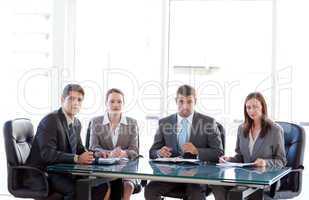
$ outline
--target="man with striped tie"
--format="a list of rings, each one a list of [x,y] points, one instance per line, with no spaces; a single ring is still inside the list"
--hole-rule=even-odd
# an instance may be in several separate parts
[[[68,84],[64,89],[61,98],[61,108],[49,114],[42,119],[38,126],[37,130],[27,162],[27,164],[38,168],[45,171],[48,165],[59,163],[91,164],[94,160],[93,153],[87,151],[83,145],[80,137],[81,127],[81,123],[75,116],[80,111],[83,99],[84,99],[84,90],[79,84]],[[70,175],[60,174],[49,174],[50,190],[61,194],[64,196],[64,200],[75,200],[75,184],[76,178]],[[96,197],[99,195],[93,195],[93,199],[102,199],[107,189],[107,184],[102,184],[93,189],[93,193],[99,190],[100,192],[100,198]],[[28,184],[29,182],[40,190],[40,180],[37,180],[35,175],[29,175]]]
[[[197,112],[194,109],[196,102],[196,92],[194,88],[188,85],[183,85],[178,88],[176,95],[176,101],[178,112],[160,120],[159,121],[159,127],[155,136],[153,144],[149,152],[149,158],[154,159],[160,157],[176,157],[181,156],[185,158],[190,157],[194,157],[203,161],[218,162],[218,158],[224,153],[219,131],[217,127],[215,119]],[[175,183],[152,181],[145,187],[145,196],[146,200],[160,200],[162,196],[169,196],[191,200],[191,199],[198,200],[206,199],[203,193],[204,189],[203,185],[195,184]],[[176,190],[178,194],[174,194]]]

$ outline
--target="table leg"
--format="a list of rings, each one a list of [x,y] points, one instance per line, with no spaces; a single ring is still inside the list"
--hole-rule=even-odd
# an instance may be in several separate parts
[[[258,200],[263,200],[264,198],[264,193],[263,189],[258,189],[257,191],[253,193],[250,197],[251,198],[255,200],[257,199]]]
[[[88,179],[80,179],[76,181],[76,200],[91,200],[91,181]]]
[[[239,187],[235,187],[228,191],[227,195],[227,199],[230,200],[242,200],[250,196],[251,199],[251,197],[256,200],[263,200],[263,189],[255,188]]]

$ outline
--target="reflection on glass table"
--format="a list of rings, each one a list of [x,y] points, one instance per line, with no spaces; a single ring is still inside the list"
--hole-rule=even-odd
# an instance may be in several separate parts
[[[280,168],[262,168],[240,167],[225,167],[217,166],[214,164],[207,164],[202,162],[198,164],[173,164],[152,162],[146,159],[137,159],[139,160],[130,161],[112,165],[87,165],[59,164],[48,166],[48,172],[59,173],[67,173],[100,177],[125,178],[142,179],[173,182],[193,183],[204,184],[237,185],[248,185],[258,187],[268,186],[277,181],[282,177],[290,172],[290,168],[278,169]]]

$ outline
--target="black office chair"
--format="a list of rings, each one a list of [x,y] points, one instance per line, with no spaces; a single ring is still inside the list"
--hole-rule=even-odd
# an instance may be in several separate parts
[[[184,192],[185,190],[185,188],[178,188],[174,190],[165,195],[165,197],[177,198],[186,200],[186,197]],[[223,150],[225,150],[225,132],[226,134],[224,127],[218,122],[217,121],[217,126],[219,130],[223,147]],[[211,188],[210,188],[205,185],[205,196],[207,196],[211,194]]]
[[[36,168],[25,165],[25,163],[30,153],[33,137],[33,126],[29,119],[20,118],[13,120],[7,121],[4,125],[4,138],[6,154],[7,161],[8,185],[8,189],[11,194],[16,197],[21,198],[33,198],[37,200],[57,200],[63,199],[61,195],[57,193],[49,194],[49,186],[46,174],[38,169]],[[37,176],[41,177],[41,184],[44,189],[38,190],[29,185],[25,181],[26,176],[29,172],[37,174]]]
[[[305,144],[305,130],[299,125],[287,122],[276,122],[283,128],[284,132],[285,147],[287,162],[287,167],[292,167],[292,172],[287,175],[280,180],[280,187],[278,191],[275,191],[273,187],[271,195],[275,199],[288,199],[293,198],[297,196],[301,193],[302,185],[302,176],[304,167],[303,163]]]
[[[134,182],[134,189],[133,194],[135,194],[141,192],[143,186],[144,187],[147,183],[146,181],[146,184],[144,180],[138,181],[140,180],[138,180]],[[89,123],[86,134],[85,146],[88,150],[89,149],[90,143],[91,126],[91,122],[89,122]],[[114,183],[115,187],[118,187],[123,185],[116,181]],[[138,136],[138,150],[139,148],[139,134]]]
[[[223,150],[225,150],[225,137],[226,133],[225,128],[222,126],[223,125],[218,122],[217,123],[217,126],[219,130],[220,134],[223,147]]]

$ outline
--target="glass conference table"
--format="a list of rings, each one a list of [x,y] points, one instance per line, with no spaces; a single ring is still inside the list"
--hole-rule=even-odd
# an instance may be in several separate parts
[[[232,186],[241,186],[238,188],[245,188],[245,190],[238,190],[231,194],[231,199],[240,199],[245,197],[254,193],[260,193],[262,199],[262,193],[264,188],[268,187],[279,180],[284,176],[290,172],[291,168],[285,168],[281,169],[275,168],[259,168],[237,167],[224,167],[213,164],[208,164],[201,162],[193,164],[189,163],[167,163],[155,162],[142,158],[132,161],[124,161],[117,164],[109,165],[87,165],[65,164],[48,165],[48,173],[69,173],[75,175],[85,176],[93,179],[102,178],[109,178],[109,180],[118,178],[143,179],[147,180],[160,181],[184,183],[189,183],[215,185]],[[89,181],[87,187],[81,183],[77,190],[77,199],[90,199]]]

